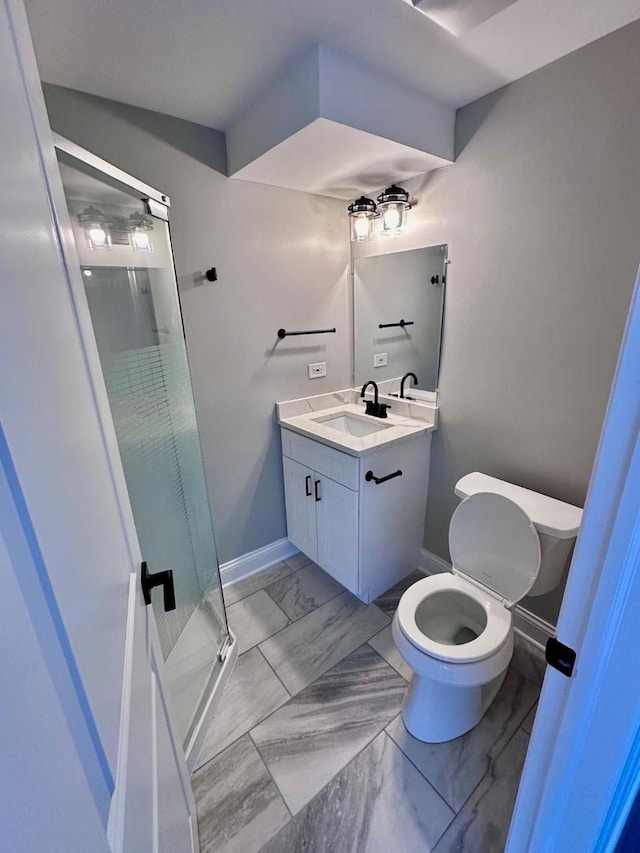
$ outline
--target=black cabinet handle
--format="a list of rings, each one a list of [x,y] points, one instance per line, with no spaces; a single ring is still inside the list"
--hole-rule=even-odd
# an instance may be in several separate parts
[[[315,483],[315,501],[318,502],[322,499],[319,492],[320,480],[316,480]]]
[[[164,611],[168,612],[176,609],[175,592],[173,578],[173,572],[171,569],[155,573],[149,573],[146,561],[141,563],[141,583],[145,604],[150,606],[151,602],[151,590],[158,586],[162,586],[164,594]]]
[[[384,477],[376,477],[373,472],[374,471],[369,470],[365,476],[365,480],[369,482],[373,481],[377,485],[381,484],[397,477],[402,476],[403,471],[398,470]]]
[[[311,496],[312,495],[311,488],[311,475],[307,475],[305,478],[305,493],[307,497]]]

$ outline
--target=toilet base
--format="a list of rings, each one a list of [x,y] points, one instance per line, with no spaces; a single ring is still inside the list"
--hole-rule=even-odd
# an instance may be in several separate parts
[[[475,727],[489,708],[503,683],[507,669],[486,685],[461,687],[444,685],[429,678],[414,674],[402,707],[402,717],[406,728],[416,739],[429,743],[437,743],[455,739]]]

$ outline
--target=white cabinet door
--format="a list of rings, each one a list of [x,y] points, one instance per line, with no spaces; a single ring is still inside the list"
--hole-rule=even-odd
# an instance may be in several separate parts
[[[313,560],[317,562],[316,506],[315,493],[315,482],[317,478],[312,470],[284,456],[283,464],[288,537],[292,543]]]
[[[327,572],[352,592],[357,593],[358,589],[358,493],[325,477],[316,476],[318,502],[314,501],[317,523],[317,563]]]

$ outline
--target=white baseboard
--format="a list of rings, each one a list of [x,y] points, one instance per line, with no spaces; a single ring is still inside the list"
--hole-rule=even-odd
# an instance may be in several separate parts
[[[515,606],[514,613],[514,629],[538,648],[543,649],[547,639],[555,635],[555,627],[519,605]],[[428,575],[451,571],[452,567],[449,563],[426,549],[422,549],[419,569]]]
[[[266,568],[292,556],[299,552],[299,548],[295,547],[286,537],[281,539],[220,565],[220,573],[223,586],[230,583],[243,579]]]
[[[419,569],[428,575],[431,575],[446,572],[451,572],[452,568],[448,562],[429,551],[423,548],[421,552],[421,557]]]

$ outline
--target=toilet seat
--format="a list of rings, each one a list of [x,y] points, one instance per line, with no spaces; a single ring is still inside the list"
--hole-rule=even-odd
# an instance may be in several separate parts
[[[406,639],[420,651],[441,661],[452,663],[471,663],[482,660],[492,655],[503,646],[509,637],[512,623],[511,613],[495,596],[488,592],[484,592],[473,584],[459,575],[446,572],[425,578],[415,583],[403,594],[396,612],[397,623]],[[427,636],[418,626],[416,619],[416,612],[421,603],[438,592],[450,592],[469,597],[483,608],[487,621],[483,631],[474,639],[460,645],[453,645],[439,642]]]
[[[540,541],[534,525],[522,508],[509,498],[492,492],[478,492],[465,499],[456,509],[451,520],[449,530],[449,545],[454,573],[463,575],[473,582],[491,590],[504,600],[506,606],[511,607],[525,596],[533,586],[538,576],[541,559]]]
[[[489,657],[501,649],[510,635],[512,623],[510,608],[531,589],[538,575],[541,557],[539,536],[528,515],[513,501],[501,495],[487,492],[474,494],[464,500],[454,512],[449,529],[449,542],[454,572],[432,576],[413,584],[402,596],[396,613],[398,626],[405,637],[414,647],[437,660],[453,663],[472,663]],[[433,599],[434,617],[428,616],[437,627],[434,633],[445,633],[449,616],[452,629],[474,621],[474,617],[460,615],[480,606],[487,621],[475,638],[468,641],[441,642],[427,635],[418,625],[419,611],[436,593],[441,595],[441,603]],[[447,601],[442,593],[451,593]]]

